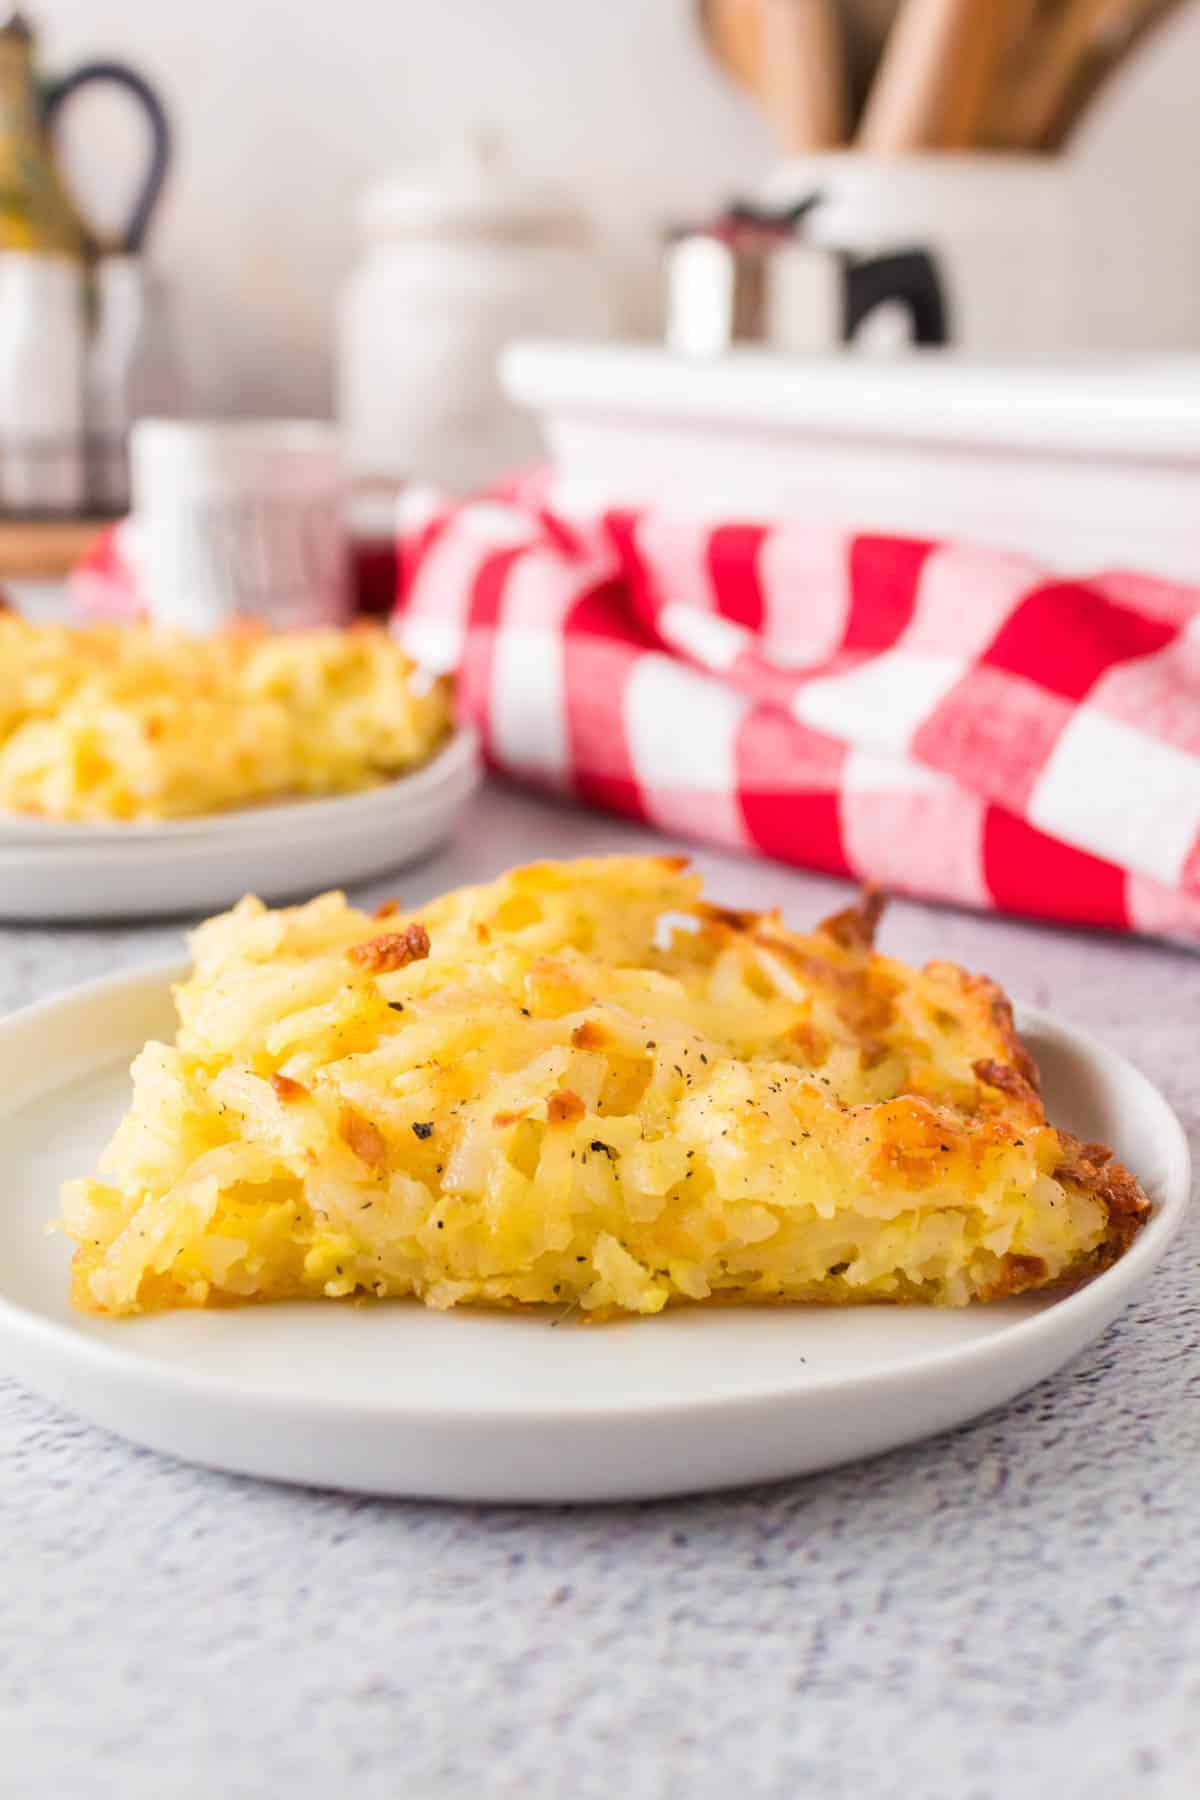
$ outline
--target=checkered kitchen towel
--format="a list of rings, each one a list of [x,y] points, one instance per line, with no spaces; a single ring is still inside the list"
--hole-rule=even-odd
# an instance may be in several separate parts
[[[491,762],[508,774],[694,838],[957,903],[1200,941],[1200,591],[1132,575],[1052,577],[1024,558],[944,544],[775,523],[685,523],[650,512],[583,510],[542,477],[495,496],[450,505],[427,493],[408,496],[401,525],[397,634],[422,661],[459,671],[462,709],[480,729]]]

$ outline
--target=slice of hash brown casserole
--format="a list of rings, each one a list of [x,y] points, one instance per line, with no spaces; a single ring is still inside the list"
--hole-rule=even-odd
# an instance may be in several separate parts
[[[278,633],[245,622],[203,638],[145,623],[77,625],[36,623],[0,611],[0,811],[64,821],[149,823],[310,796],[343,794],[373,787],[427,763],[452,733],[451,683],[426,679],[382,627],[369,624]]]
[[[133,1104],[102,1159],[101,1178],[67,1184],[63,1223],[77,1241],[72,1292],[78,1307],[111,1314],[303,1296],[417,1295],[429,1305],[575,1303],[587,1314],[654,1313],[672,1301],[924,1302],[955,1305],[1079,1279],[1107,1266],[1128,1245],[1149,1210],[1138,1183],[1099,1146],[1081,1143],[1046,1123],[1034,1067],[1015,1035],[1010,1006],[996,985],[942,962],[917,971],[872,951],[879,901],[872,895],[807,936],[788,931],[777,916],[730,912],[704,903],[699,880],[680,859],[617,858],[536,865],[432,902],[417,917],[364,915],[335,893],[277,912],[250,898],[193,934],[194,973],[178,990],[178,1041],[148,1044],[133,1064]]]

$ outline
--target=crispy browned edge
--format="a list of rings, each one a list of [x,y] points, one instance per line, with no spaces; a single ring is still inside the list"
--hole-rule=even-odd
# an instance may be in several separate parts
[[[392,972],[429,957],[430,939],[425,927],[418,922],[413,922],[398,931],[384,933],[351,946],[347,953],[348,957],[360,967],[373,974]]]
[[[1105,1207],[1106,1229],[1104,1240],[1090,1258],[1069,1277],[1072,1283],[1088,1278],[1114,1263],[1127,1249],[1151,1215],[1151,1203],[1134,1174],[1116,1160],[1108,1145],[1081,1141],[1063,1128],[1054,1126],[1065,1155],[1054,1172],[1055,1179],[1072,1184],[1094,1196]],[[984,1060],[974,1064],[974,1072],[981,1082],[1036,1105],[1042,1122],[1047,1122],[1040,1095],[1040,1073],[1016,1030],[1011,1002],[998,984],[986,977],[966,977],[989,1003],[992,1020],[1006,1050],[1007,1061]],[[1010,1281],[1005,1283],[995,1297],[1018,1292],[1037,1284],[1041,1271],[1021,1268],[1026,1259],[1009,1257],[1005,1263],[1015,1263]]]
[[[1116,1160],[1107,1145],[1083,1142],[1055,1125],[1064,1154],[1054,1176],[1093,1195],[1106,1208],[1105,1238],[1094,1253],[1059,1283],[1070,1286],[1103,1270],[1123,1255],[1149,1217],[1152,1205],[1134,1175]],[[981,1086],[1002,1092],[1031,1125],[1048,1125],[1041,1097],[1039,1069],[1017,1032],[1011,1001],[999,984],[986,975],[973,975],[952,962],[937,961],[926,964],[926,971],[952,980],[993,1029],[1002,1055],[977,1060],[972,1067]],[[869,1042],[869,1027],[878,1024],[870,998],[870,978],[876,934],[889,897],[876,887],[865,886],[853,903],[820,923],[816,929],[847,955],[839,978],[858,994],[865,1042]],[[792,945],[777,916],[705,906],[702,914],[712,925],[752,935],[777,950],[793,950],[789,959],[801,967],[808,958]],[[1043,1284],[1046,1271],[1038,1258],[1013,1254],[1004,1259],[1004,1274],[985,1297],[1001,1299]]]

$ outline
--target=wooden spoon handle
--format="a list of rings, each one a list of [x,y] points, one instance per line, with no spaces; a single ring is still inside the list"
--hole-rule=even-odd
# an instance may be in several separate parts
[[[1044,142],[1049,135],[1088,59],[1090,47],[1106,16],[1114,13],[1114,0],[1069,0],[1043,33],[1035,54],[1014,97],[1010,114],[1009,134],[1015,143],[1033,148]]]
[[[838,147],[846,142],[848,105],[845,49],[840,22],[832,0],[762,0],[763,52],[763,81],[768,110],[786,152],[798,154]]]
[[[1173,15],[1182,10],[1185,0],[1127,0],[1113,29],[1084,61],[1062,99],[1060,106],[1037,142],[1037,148],[1055,152],[1064,146],[1098,97],[1109,85],[1114,76],[1131,60],[1146,40],[1166,24]]]
[[[907,0],[893,28],[865,110],[858,140],[863,149],[880,154],[895,154],[916,149],[958,147],[974,142],[990,80],[1007,36],[1007,0]]]

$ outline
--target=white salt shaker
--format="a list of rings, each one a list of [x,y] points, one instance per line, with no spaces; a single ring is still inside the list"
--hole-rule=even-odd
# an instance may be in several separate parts
[[[149,416],[174,417],[183,410],[183,385],[170,322],[167,290],[161,276],[138,254],[104,255],[94,267],[96,326],[87,352],[85,376],[88,502],[95,511],[109,513],[125,512],[130,498],[128,435],[136,419]]]
[[[70,256],[22,250],[0,251],[0,511],[30,515],[80,512],[84,503],[84,300],[82,267]]]
[[[537,331],[560,336],[608,335],[611,310],[584,216],[568,194],[516,174],[496,137],[481,133],[433,172],[387,178],[368,187],[360,207],[367,254],[344,288],[339,311],[337,370],[338,403],[351,475],[359,487],[384,493],[415,477],[454,489],[478,487],[538,454],[539,438],[530,420],[506,401],[496,377],[498,355],[510,338]]]

